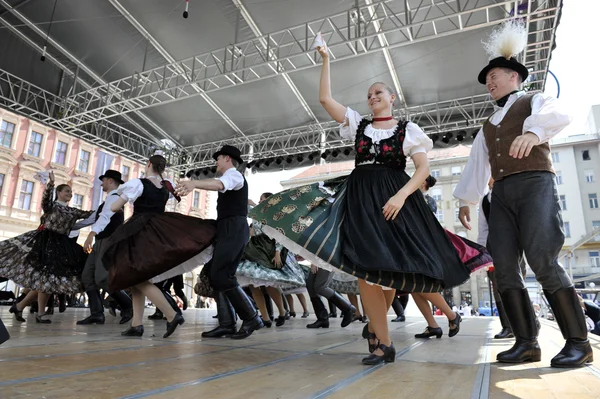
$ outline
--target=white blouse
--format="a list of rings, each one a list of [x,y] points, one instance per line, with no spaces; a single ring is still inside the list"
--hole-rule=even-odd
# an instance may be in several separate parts
[[[405,155],[410,156],[419,153],[425,153],[429,151],[433,148],[433,141],[423,132],[419,126],[412,122],[408,122],[405,133],[405,138],[403,144],[403,151]],[[356,136],[359,123],[363,118],[359,113],[348,107],[346,112],[344,124],[340,124],[340,134],[343,139],[354,140]],[[376,145],[382,140],[392,137],[396,129],[396,126],[389,129],[376,129],[370,123],[365,129],[364,134],[370,138]]]
[[[144,188],[143,184],[140,179],[132,179],[123,184],[118,187],[117,192],[121,198],[127,201],[132,203],[136,201],[143,193]],[[164,179],[170,182],[174,186],[174,182],[169,179]],[[169,192],[169,199],[173,198],[172,194]]]

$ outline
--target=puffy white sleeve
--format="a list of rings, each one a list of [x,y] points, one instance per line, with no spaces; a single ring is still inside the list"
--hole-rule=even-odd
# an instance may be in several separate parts
[[[349,107],[347,107],[345,118],[345,122],[342,124],[340,124],[340,135],[343,139],[350,140],[354,140],[356,135],[358,126],[363,117],[360,114]]]
[[[223,190],[219,190],[219,192],[223,193],[227,191],[236,191],[241,189],[244,185],[244,177],[240,172],[233,168],[231,168],[225,172],[222,176],[218,178],[223,184],[224,188]]]
[[[489,161],[488,149],[484,137],[483,129],[480,129],[473,143],[469,158],[459,181],[453,194],[459,201],[459,206],[477,205],[488,189],[488,183],[491,176],[491,167]]]
[[[117,192],[121,198],[129,202],[133,202],[141,196],[143,192],[144,188],[142,183],[140,179],[132,179],[123,184],[118,187]]]
[[[571,117],[561,109],[559,102],[556,98],[543,93],[539,93],[534,96],[531,102],[532,112],[530,116],[525,119],[523,126],[523,133],[531,132],[537,135],[541,143],[547,142],[563,130],[571,121]]]
[[[406,156],[412,156],[418,153],[426,153],[433,148],[433,142],[422,130],[417,124],[410,122],[409,121],[406,127],[405,138],[403,144],[403,151]]]

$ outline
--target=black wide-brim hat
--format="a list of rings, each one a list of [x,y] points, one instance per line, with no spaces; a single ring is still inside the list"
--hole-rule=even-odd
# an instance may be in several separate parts
[[[119,172],[115,170],[107,170],[104,174],[99,177],[99,180],[103,181],[101,180],[104,178],[112,178],[116,182],[120,184],[124,184],[124,182],[122,179],[122,174]]]
[[[235,160],[241,164],[245,162],[243,160],[241,157],[241,153],[239,149],[233,146],[229,145],[224,145],[220,150],[213,154],[213,160],[217,160],[218,156],[221,155],[225,155],[230,157]]]
[[[501,56],[490,60],[488,65],[482,69],[478,76],[479,83],[484,84],[486,83],[486,78],[489,71],[495,68],[506,68],[517,72],[520,76],[523,82],[527,79],[529,73],[527,68],[516,60],[514,57],[507,59]]]

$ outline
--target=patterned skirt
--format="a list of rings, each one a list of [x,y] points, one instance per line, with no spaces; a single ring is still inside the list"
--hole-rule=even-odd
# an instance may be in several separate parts
[[[301,267],[296,260],[294,254],[287,252],[287,256],[281,269],[268,268],[257,263],[246,259],[242,260],[237,269],[236,276],[238,283],[242,286],[254,285],[255,287],[266,286],[271,286],[286,289],[305,287],[305,278]]]
[[[249,216],[264,225],[263,231],[289,249],[317,266],[330,270],[337,270],[379,285],[409,292],[437,292],[459,285],[467,280],[471,271],[492,261],[483,247],[458,237],[465,247],[456,248],[450,237],[455,235],[444,230],[428,207],[420,191],[410,194],[395,221],[386,221],[382,213],[382,207],[411,179],[405,172],[378,165],[358,166],[349,177],[336,179],[284,191],[271,197],[253,209]],[[461,253],[466,247],[467,253]]]
[[[10,239],[0,242],[0,276],[7,278],[24,287],[45,293],[77,293],[83,291],[81,276],[85,262],[87,256],[82,247],[66,236],[46,229],[31,231]]]

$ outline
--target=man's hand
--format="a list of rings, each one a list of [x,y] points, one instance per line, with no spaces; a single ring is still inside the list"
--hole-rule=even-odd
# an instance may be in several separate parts
[[[525,155],[526,158],[530,153],[533,147],[539,144],[540,141],[538,136],[535,133],[528,132],[518,137],[512,143],[508,154],[514,158],[522,159]]]
[[[466,229],[470,230],[472,229],[470,223],[471,220],[470,215],[470,207],[468,206],[461,206],[459,210],[459,219],[461,223]]]
[[[89,254],[89,253],[93,252],[92,251],[93,242],[95,235],[93,232],[89,234],[83,246],[85,252]]]
[[[176,193],[180,196],[185,196],[195,189],[195,182],[193,181],[182,181],[184,182],[180,182],[176,188]]]
[[[273,263],[277,269],[281,269],[282,265],[281,255],[279,251],[276,251],[275,254],[274,258],[272,260]]]
[[[317,266],[311,264],[311,273],[313,274],[317,274],[318,268]]]

